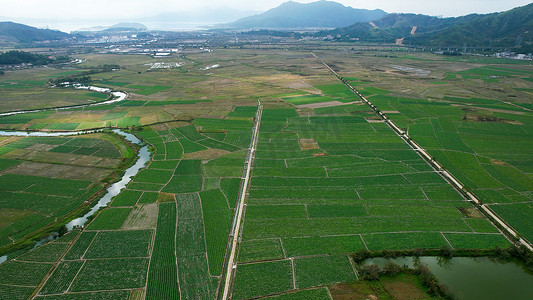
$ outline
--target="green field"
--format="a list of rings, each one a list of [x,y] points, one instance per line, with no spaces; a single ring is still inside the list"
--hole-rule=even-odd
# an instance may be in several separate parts
[[[311,50],[329,64],[426,150],[467,188],[525,238],[532,241],[533,164],[531,154],[533,129],[531,92],[532,74],[530,66],[481,57],[450,58],[429,53],[396,53],[351,50],[345,45],[314,42],[276,48],[268,46],[213,48],[212,52],[186,49],[182,54],[165,58],[165,62],[181,64],[179,68],[148,70],[146,66],[156,61],[152,56],[91,53],[75,54],[85,60],[73,70],[37,68],[6,72],[0,79],[0,111],[94,103],[108,97],[100,93],[46,87],[48,79],[86,71],[105,64],[120,64],[121,70],[90,75],[94,83],[129,92],[129,98],[123,102],[83,108],[14,115],[0,118],[0,129],[58,131],[110,127],[130,131],[149,145],[151,160],[112,201],[93,216],[84,227],[30,251],[32,243],[12,253],[13,244],[39,238],[44,231],[58,231],[70,213],[83,214],[83,209],[107,184],[118,181],[134,150],[115,135],[104,133],[66,137],[0,137],[0,249],[11,255],[0,266],[0,298],[8,299],[78,299],[214,299],[222,291],[228,242],[259,99],[264,108],[245,206],[231,290],[232,299],[328,299],[338,291],[331,285],[354,282],[357,278],[351,254],[360,250],[377,251],[425,249],[490,249],[512,245],[508,239],[454,189],[311,54]],[[430,71],[423,76],[397,69],[394,65]],[[208,71],[202,68],[215,64],[222,66]]]
[[[0,215],[2,220],[0,224],[0,251],[5,251],[15,244],[41,231],[60,226],[62,220],[74,211],[80,210],[89,199],[104,186],[105,178],[112,173],[122,157],[121,151],[133,151],[121,140],[108,134],[96,134],[83,137],[38,137],[12,138],[1,146],[2,151],[0,182],[0,192],[2,196],[0,203]],[[7,238],[12,242],[6,243]]]

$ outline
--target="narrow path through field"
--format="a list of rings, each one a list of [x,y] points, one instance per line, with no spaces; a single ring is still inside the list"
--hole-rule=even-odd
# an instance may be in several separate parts
[[[530,242],[519,236],[517,232],[512,228],[486,205],[480,202],[478,198],[473,194],[465,189],[464,185],[457,180],[451,173],[443,168],[434,158],[430,156],[428,152],[412,139],[405,131],[401,129],[371,102],[358,91],[321,59],[313,52],[311,54],[322,64],[332,72],[347,87],[357,96],[365,102],[380,118],[384,120],[387,125],[415,151],[433,168],[467,199],[473,202],[475,207],[483,213],[497,228],[503,228],[508,236],[518,239],[518,243],[533,251],[533,247]]]
[[[55,262],[53,262],[53,266],[39,284],[38,284],[33,293],[30,297],[30,299],[35,299],[42,289],[47,281],[58,267],[59,265],[63,260],[66,255],[73,246],[82,233],[80,232],[79,232],[69,245]],[[73,279],[69,286],[67,290],[71,288],[69,287],[71,286],[74,279]],[[81,269],[76,273],[75,277],[77,276]],[[85,261],[82,263],[85,264]]]
[[[256,113],[251,142],[247,157],[245,163],[245,175],[242,182],[239,200],[230,233],[230,242],[229,247],[231,243],[231,249],[229,255],[226,255],[226,260],[225,264],[226,268],[225,280],[222,298],[224,300],[228,299],[236,267],[236,252],[239,241],[243,214],[245,206],[246,193],[250,179],[251,169],[252,168],[256,150],[263,107],[259,99],[258,100],[258,108]]]

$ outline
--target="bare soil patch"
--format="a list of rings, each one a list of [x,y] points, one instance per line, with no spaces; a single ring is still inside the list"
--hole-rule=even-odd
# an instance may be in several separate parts
[[[16,141],[22,138],[20,137],[3,137],[0,141],[0,146],[4,146],[11,143]]]
[[[514,125],[522,125],[524,124],[518,121],[512,120],[511,120],[494,116],[481,115],[475,114],[467,113],[463,115],[463,120],[465,120],[475,122],[497,123],[511,124]]]
[[[34,151],[26,149],[17,149],[3,155],[3,158],[13,159],[28,160],[40,162],[46,162],[57,163],[70,164],[76,159],[77,155],[72,155],[68,154],[47,152]]]
[[[230,152],[225,150],[219,149],[208,149],[206,150],[201,151],[185,154],[183,155],[183,159],[200,159],[208,161],[214,159],[215,159],[230,153]]]
[[[394,299],[403,300],[428,299],[428,295],[423,291],[414,283],[410,281],[392,281],[382,280],[382,284],[384,288]]]
[[[158,203],[152,203],[150,204],[138,205],[129,215],[125,221],[122,227],[124,229],[149,229],[156,228],[158,213]]]
[[[22,218],[31,213],[29,211],[20,209],[2,208],[0,211],[0,228],[6,227],[7,226],[11,224],[17,220]]]
[[[492,159],[491,157],[491,163],[495,165],[503,165],[501,166],[509,165],[507,163],[496,159]]]
[[[298,105],[295,107],[300,108],[313,108],[311,109],[320,108],[331,107],[348,105],[362,103],[359,101],[357,101],[345,103],[338,101],[333,101],[325,102],[308,104]]]
[[[459,209],[467,218],[471,218],[480,219],[484,218],[483,214],[477,209],[473,207],[471,208],[465,207],[459,208]]]
[[[162,193],[160,192],[158,197],[157,202],[161,203],[162,202],[172,202],[176,201],[175,196],[174,194],[166,193]]]
[[[501,113],[519,115],[523,115],[526,113],[524,112],[518,111],[514,111],[499,109],[488,108],[482,107],[477,107],[479,106],[474,107],[466,105],[456,104],[451,104],[451,106],[460,107],[462,107],[468,110],[469,109],[484,110],[493,112],[497,112]],[[523,123],[517,122],[520,123],[515,125],[520,125]],[[512,122],[516,122],[518,121],[514,121]],[[511,121],[513,120],[508,120]]]
[[[89,167],[52,164],[38,162],[23,162],[16,167],[7,171],[6,173],[22,175],[26,175],[56,178],[73,179],[84,180],[99,181],[109,174],[109,170]]]
[[[321,152],[323,153],[317,153],[313,154],[314,157],[318,157],[325,156],[328,154],[325,152]]]
[[[39,151],[43,151],[47,152],[52,149],[56,147],[58,145],[53,145],[39,144],[35,144],[26,148],[26,149]]]
[[[375,300],[379,299],[374,293],[374,292],[370,286],[364,282],[357,284],[338,284],[328,287],[333,300],[359,300],[368,299]]]
[[[400,114],[400,112],[396,110],[390,110],[388,111],[382,111],[382,113],[387,114]]]
[[[319,147],[317,143],[314,139],[299,139],[300,147],[303,149],[301,150],[306,150],[319,149]]]
[[[102,158],[90,156],[86,156],[74,155],[78,157],[71,163],[73,164],[83,166],[93,166],[99,164],[102,159]]]
[[[120,163],[120,159],[106,158],[104,158],[94,163],[94,166],[102,167],[107,168],[113,168]]]

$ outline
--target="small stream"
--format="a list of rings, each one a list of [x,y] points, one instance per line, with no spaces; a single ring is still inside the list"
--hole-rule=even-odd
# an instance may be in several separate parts
[[[126,170],[121,180],[111,185],[107,190],[107,192],[89,212],[83,216],[73,220],[65,225],[68,231],[84,226],[90,216],[94,215],[99,209],[107,205],[114,196],[118,195],[123,188],[130,182],[132,177],[136,175],[146,164],[151,158],[148,150],[148,146],[144,145],[139,151],[136,163]],[[113,91],[111,89],[92,86],[75,85],[76,89],[88,90],[113,95],[112,99],[96,103],[61,107],[18,111],[0,113],[0,117],[5,116],[55,110],[63,110],[88,107],[109,104],[119,102],[125,100],[128,96],[125,92]],[[65,132],[37,132],[15,131],[8,131],[0,130],[0,136],[20,136],[25,137],[32,136],[47,137],[68,136],[100,132],[104,130],[89,130]],[[122,136],[130,142],[140,145],[145,144],[133,134],[126,133],[116,128],[112,131]],[[57,234],[53,232],[50,236],[36,243],[35,248],[46,242],[57,238]],[[8,260],[8,255],[0,256],[0,264]]]
[[[0,113],[0,117],[3,116],[8,116],[20,114],[40,112],[46,111],[57,110],[64,110],[96,106],[114,103],[122,101],[126,99],[128,95],[126,93],[118,91],[113,91],[109,89],[92,86],[81,86],[81,85],[74,88],[79,89],[93,91],[112,95],[113,99],[100,102],[88,104],[75,105],[59,107],[51,108],[45,108],[33,110],[26,110]]]

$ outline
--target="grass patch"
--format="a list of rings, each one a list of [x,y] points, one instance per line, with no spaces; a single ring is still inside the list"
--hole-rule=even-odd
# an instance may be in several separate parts
[[[297,288],[303,288],[326,285],[341,282],[350,282],[356,280],[356,276],[347,256],[324,256],[322,257],[316,257],[297,259],[294,260],[294,265],[296,281]]]
[[[128,289],[144,287],[146,280],[146,276],[148,265],[148,260],[143,258],[128,258],[126,259],[100,260],[88,260],[72,284],[71,289],[73,292],[92,291],[118,289]]]
[[[87,228],[89,230],[115,230],[120,228],[132,210],[132,208],[108,208],[99,213],[95,220],[92,221]]]
[[[133,231],[107,231],[99,232],[86,253],[84,258],[88,259],[111,258],[140,257],[144,257],[148,256],[151,245],[152,237],[152,230],[135,230]]]
[[[286,260],[287,261],[281,261],[260,263],[243,265],[238,265],[237,270],[233,295],[234,299],[243,299],[287,291],[293,289],[292,278],[292,270],[290,261]]]

